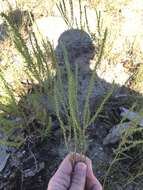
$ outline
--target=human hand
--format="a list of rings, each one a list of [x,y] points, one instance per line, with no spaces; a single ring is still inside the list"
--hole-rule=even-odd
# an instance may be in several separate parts
[[[70,154],[66,156],[66,157],[60,165],[57,171],[54,176],[50,179],[49,183],[48,188],[47,190],[102,190],[102,187],[100,183],[94,175],[92,168],[92,163],[90,159],[86,157],[85,161],[83,162],[79,160],[82,160],[80,155],[78,154],[74,154],[76,158],[76,163],[74,167],[73,166],[72,160],[73,154]]]

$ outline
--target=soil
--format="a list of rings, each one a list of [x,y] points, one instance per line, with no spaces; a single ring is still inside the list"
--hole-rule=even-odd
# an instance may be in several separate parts
[[[0,175],[0,190],[46,190],[49,179],[53,175],[57,168],[59,164],[68,152],[63,141],[62,133],[59,127],[53,128],[48,137],[42,140],[34,138],[34,136],[28,136],[26,141],[22,147],[17,150],[15,149],[11,151],[10,156],[5,167],[2,171]],[[104,109],[98,118],[96,122],[89,127],[87,133],[87,155],[92,159],[93,163],[94,170],[97,177],[102,181],[107,169],[113,158],[113,148],[117,146],[103,146],[103,140],[112,126],[116,124],[121,120],[119,112],[119,107],[124,105],[124,106],[128,107],[127,100],[125,97],[121,98],[116,98],[112,97],[104,107]],[[115,189],[136,190],[140,190],[143,188],[131,188],[131,184],[124,189],[121,184],[117,182]],[[100,104],[101,98],[97,98],[95,104]],[[54,117],[53,118],[53,125],[54,123]],[[113,188],[111,185],[111,189]]]

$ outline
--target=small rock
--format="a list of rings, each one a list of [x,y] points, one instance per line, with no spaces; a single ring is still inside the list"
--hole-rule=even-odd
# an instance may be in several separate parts
[[[4,142],[6,139],[6,135],[2,132],[0,132],[0,137],[1,141],[0,146],[0,172],[2,172],[2,171],[5,167],[10,156],[10,154],[8,152],[9,148],[8,150],[8,146],[5,145]]]
[[[9,152],[8,154],[7,151],[8,147],[4,145],[0,145],[0,172],[2,172],[2,171],[5,167],[10,156]]]
[[[139,126],[143,127],[143,115],[142,117],[139,113],[131,111],[123,107],[121,107],[120,110],[121,110],[121,114],[119,114],[123,117],[127,118],[129,120],[134,122],[135,120]]]
[[[119,124],[115,126],[110,130],[108,135],[104,138],[103,143],[104,145],[113,144],[117,143],[121,138],[122,135],[124,131],[130,127],[131,125],[132,127],[132,123],[131,122],[127,122],[125,123]]]
[[[0,41],[3,41],[7,36],[7,28],[6,24],[2,23],[0,25]]]
[[[43,161],[42,163],[38,163],[38,168],[37,169],[33,168],[35,169],[31,168],[29,168],[23,171],[23,174],[25,178],[29,177],[33,177],[34,176],[38,173],[43,169],[45,168],[45,165]]]

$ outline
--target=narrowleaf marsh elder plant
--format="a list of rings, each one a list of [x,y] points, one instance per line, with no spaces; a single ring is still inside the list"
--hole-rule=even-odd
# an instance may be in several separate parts
[[[23,125],[24,121],[24,117],[23,117],[23,121],[20,122],[22,123],[17,122],[16,119],[12,119],[10,118],[15,118],[15,115],[18,119],[19,118],[23,116],[23,113],[18,109],[18,103],[17,99],[14,94],[12,86],[9,84],[8,83],[3,76],[4,76],[3,72],[4,71],[0,70],[0,79],[2,95],[0,97],[0,131],[8,136],[11,134],[12,134],[13,130],[17,128],[21,128]],[[12,142],[7,141],[6,139],[2,139],[0,140],[0,144],[5,144],[9,146],[13,146],[15,147],[19,146],[23,143],[23,139],[20,137],[19,137]]]
[[[46,136],[49,131],[51,123],[51,119],[46,109],[40,105],[40,97],[48,94],[50,98],[52,97],[50,93],[53,85],[54,67],[47,61],[47,56],[52,57],[51,47],[48,42],[43,41],[43,48],[39,45],[36,37],[34,32],[30,33],[31,49],[27,46],[25,41],[22,37],[20,33],[12,23],[8,16],[3,13],[0,15],[5,18],[9,27],[9,32],[13,42],[16,48],[20,54],[23,59],[24,65],[24,73],[29,85],[30,84],[32,88],[30,92],[23,92],[23,94],[19,96],[20,101],[16,99],[12,86],[12,85],[8,84],[5,78],[3,73],[1,71],[0,78],[6,90],[6,94],[7,100],[11,100],[9,104],[4,104],[3,97],[0,99],[2,100],[0,104],[1,108],[5,113],[5,114],[9,114],[13,113],[13,115],[21,117],[23,122],[22,125],[27,131],[31,114],[35,116],[31,116],[38,120],[41,126],[42,124],[43,128],[39,131],[42,137]],[[10,111],[6,110],[10,109]]]

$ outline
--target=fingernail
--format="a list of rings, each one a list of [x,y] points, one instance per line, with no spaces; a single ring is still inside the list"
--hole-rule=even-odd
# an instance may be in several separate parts
[[[78,162],[75,166],[75,171],[81,171],[81,172],[86,170],[87,168],[86,164],[82,162]]]

